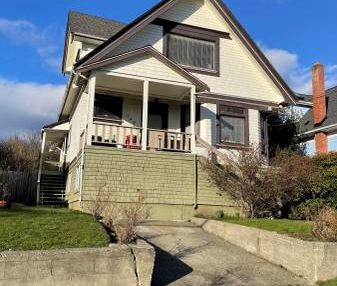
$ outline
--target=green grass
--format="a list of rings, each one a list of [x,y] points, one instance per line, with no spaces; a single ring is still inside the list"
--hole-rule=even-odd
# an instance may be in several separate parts
[[[272,231],[276,232],[280,234],[287,234],[291,236],[307,240],[314,240],[312,233],[312,228],[313,226],[311,222],[299,220],[279,219],[257,218],[242,218],[235,216],[230,216],[226,215],[222,218],[211,217],[211,219],[219,220],[224,221],[230,223],[242,225],[244,226],[257,228],[265,230]]]
[[[318,282],[318,285],[321,286],[337,286],[337,278],[335,279],[323,282]]]
[[[61,209],[41,207],[31,207],[15,204],[9,209],[0,209],[0,251],[9,250],[25,250],[48,249],[74,248],[97,247],[107,246],[109,242],[109,237],[104,229],[92,216],[79,212],[66,209]]]

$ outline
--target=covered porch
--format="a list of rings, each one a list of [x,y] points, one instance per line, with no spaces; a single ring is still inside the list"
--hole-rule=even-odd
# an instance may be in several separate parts
[[[88,79],[88,121],[87,130],[82,135],[81,141],[86,140],[86,145],[110,146],[114,148],[122,148],[157,151],[165,151],[191,153],[195,151],[196,126],[197,114],[196,92],[207,89],[206,85],[190,74],[151,48],[144,53],[136,54],[121,61],[117,60],[106,63],[92,71]]]

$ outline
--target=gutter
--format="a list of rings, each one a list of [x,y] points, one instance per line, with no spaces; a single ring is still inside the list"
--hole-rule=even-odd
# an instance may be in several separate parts
[[[303,132],[305,133],[300,134],[300,136],[309,135],[310,135],[317,132],[324,131],[330,131],[332,129],[337,128],[337,123],[334,123],[336,124],[332,124],[324,127],[317,128],[309,131]]]

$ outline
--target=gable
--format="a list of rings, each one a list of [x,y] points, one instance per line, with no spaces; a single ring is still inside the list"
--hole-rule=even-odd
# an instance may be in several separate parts
[[[230,32],[230,30],[224,21],[222,16],[218,13],[213,5],[210,1],[206,0],[181,0],[171,8],[160,16],[160,18],[180,23],[203,28],[219,31],[226,32]]]
[[[176,72],[174,71],[157,59],[150,55],[147,54],[123,60],[119,62],[99,68],[102,70],[109,72],[119,73],[125,75],[125,74],[137,77],[143,77],[152,79],[156,79],[187,84],[191,84],[188,80]]]
[[[91,53],[77,64],[79,66],[84,63],[89,63],[95,60],[101,59],[115,53],[120,49],[123,53],[128,47],[135,48],[139,43],[153,45],[153,40],[149,33],[147,37],[142,36],[142,31],[147,27],[151,27],[154,19],[161,18],[185,24],[225,32],[229,32],[232,40],[221,39],[221,51],[220,59],[221,63],[220,77],[217,77],[195,73],[194,75],[209,85],[212,91],[226,94],[234,96],[240,96],[273,101],[279,103],[287,102],[292,103],[296,102],[296,97],[249,36],[221,0],[166,0],[158,4],[156,8],[147,13],[128,27],[124,29],[123,33],[112,38]],[[156,43],[156,48],[163,53],[163,45],[159,38]]]

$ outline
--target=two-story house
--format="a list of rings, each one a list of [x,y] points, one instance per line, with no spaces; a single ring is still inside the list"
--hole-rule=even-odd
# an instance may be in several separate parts
[[[276,71],[238,21],[221,0],[163,0],[128,25],[76,12],[69,12],[62,70],[69,78],[57,123],[43,127],[43,147],[46,141],[59,142],[62,149],[60,163],[67,172],[66,195],[70,207],[85,210],[100,190],[104,190],[106,200],[129,203],[135,201],[140,195],[151,206],[153,217],[184,218],[199,212],[212,212],[220,208],[230,209],[234,204],[217,193],[200,166],[200,156],[206,156],[210,150],[220,153],[249,149],[252,145],[267,148],[267,115],[284,106],[294,104],[298,99]],[[40,188],[40,199],[44,196]]]

